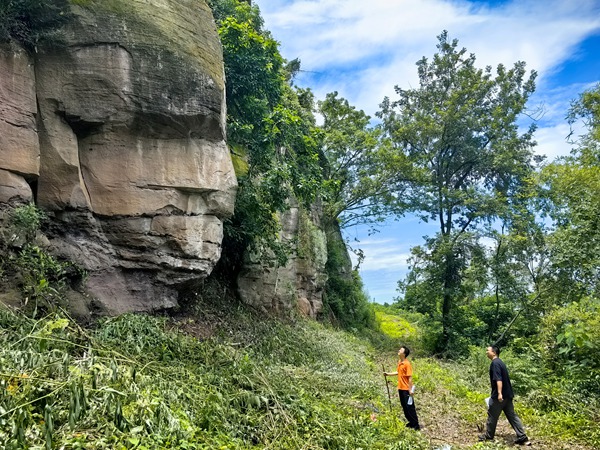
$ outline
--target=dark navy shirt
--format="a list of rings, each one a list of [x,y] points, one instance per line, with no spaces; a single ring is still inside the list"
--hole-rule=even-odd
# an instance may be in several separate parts
[[[497,358],[492,360],[489,371],[491,387],[491,399],[498,399],[497,381],[502,381],[503,384],[502,389],[502,395],[504,399],[512,399],[514,396],[511,384],[507,367],[501,359]]]

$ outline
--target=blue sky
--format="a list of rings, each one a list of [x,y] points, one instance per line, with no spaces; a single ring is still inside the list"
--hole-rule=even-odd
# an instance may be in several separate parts
[[[570,128],[564,119],[571,100],[600,81],[600,0],[530,0],[494,1],[437,0],[252,0],[260,8],[267,28],[280,43],[281,52],[286,59],[300,58],[303,71],[296,79],[296,84],[311,88],[320,100],[329,92],[337,91],[351,103],[373,117],[385,95],[394,98],[394,85],[404,88],[419,87],[415,62],[423,56],[430,57],[436,52],[437,36],[444,30],[448,30],[450,38],[457,38],[460,45],[476,55],[478,67],[504,65],[511,66],[518,60],[526,61],[528,68],[538,72],[536,93],[530,99],[529,107],[532,111],[542,108],[543,114],[538,121],[536,153],[544,154],[551,160],[558,156],[568,154],[571,147],[565,140]],[[411,247],[423,243],[423,236],[435,234],[436,225],[420,223],[415,217],[406,217],[398,221],[391,221],[372,237],[361,227],[345,231],[353,246],[362,248],[366,256],[361,268],[361,274],[370,297],[381,304],[397,296],[397,281],[407,273],[406,259]]]

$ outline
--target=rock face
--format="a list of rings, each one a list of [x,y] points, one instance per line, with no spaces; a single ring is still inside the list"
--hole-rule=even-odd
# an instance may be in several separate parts
[[[61,34],[60,41],[38,48],[34,58],[15,44],[0,45],[0,203],[29,201],[34,197],[39,206],[49,212],[53,222],[47,233],[53,252],[80,263],[89,273],[87,292],[109,313],[157,309],[176,305],[180,286],[208,275],[221,255],[222,221],[232,214],[237,184],[225,138],[225,96],[222,52],[211,13],[204,0],[81,0],[71,7],[73,18]]]
[[[282,267],[270,267],[266,265],[263,258],[248,255],[246,264],[237,281],[239,295],[244,302],[266,312],[274,312],[286,315],[295,308],[303,315],[314,318],[323,308],[322,296],[327,277],[325,271],[325,265],[327,261],[327,246],[326,235],[320,227],[318,207],[309,212],[294,204],[281,218],[282,230],[280,239],[291,244],[294,249],[286,265]]]

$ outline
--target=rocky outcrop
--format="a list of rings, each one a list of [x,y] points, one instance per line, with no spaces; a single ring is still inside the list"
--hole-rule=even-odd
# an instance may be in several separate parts
[[[327,245],[325,233],[321,228],[319,209],[315,207],[312,211],[307,211],[295,204],[282,215],[280,221],[282,226],[281,239],[292,247],[292,252],[285,266],[271,266],[265,263],[265,258],[257,255],[247,255],[246,263],[237,280],[238,292],[244,302],[266,312],[273,312],[286,315],[295,309],[304,316],[315,318],[323,306],[322,298],[327,276],[325,272],[325,265],[327,261]]]
[[[203,0],[84,0],[71,7],[73,17],[53,43],[39,47],[33,57],[15,44],[0,45],[0,203],[35,201],[52,217],[47,234],[53,253],[77,262],[88,271],[87,291],[100,307],[110,313],[171,307],[177,303],[179,287],[208,275],[221,255],[222,221],[232,214],[237,183],[225,139],[224,75],[221,48],[210,10]]]
[[[33,59],[24,49],[14,44],[0,45],[0,202],[21,201],[30,201],[32,197],[32,192],[28,182],[38,178],[40,166],[40,152],[36,124],[36,101],[35,78]]]

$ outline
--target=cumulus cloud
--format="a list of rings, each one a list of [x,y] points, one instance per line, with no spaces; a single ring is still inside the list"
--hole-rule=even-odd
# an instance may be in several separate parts
[[[372,116],[376,112],[384,95],[393,96],[393,85],[405,88],[417,85],[415,62],[423,56],[431,56],[436,50],[436,36],[445,29],[471,52],[475,53],[481,66],[502,64],[511,65],[521,59],[540,73],[540,83],[567,58],[576,53],[577,45],[586,37],[600,29],[600,15],[597,1],[567,2],[560,0],[542,2],[517,0],[492,7],[476,2],[436,0],[370,0],[255,0],[262,11],[267,26],[281,43],[283,55],[289,59],[300,57],[304,71],[304,80],[320,95],[335,90]]]

